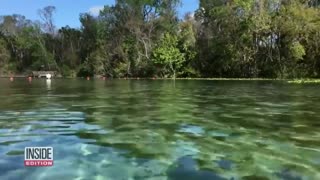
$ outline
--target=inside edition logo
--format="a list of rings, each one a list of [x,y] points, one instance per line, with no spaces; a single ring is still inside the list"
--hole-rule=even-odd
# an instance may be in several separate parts
[[[53,166],[53,148],[51,147],[26,147],[25,150],[24,155],[25,153],[24,165],[27,166]]]

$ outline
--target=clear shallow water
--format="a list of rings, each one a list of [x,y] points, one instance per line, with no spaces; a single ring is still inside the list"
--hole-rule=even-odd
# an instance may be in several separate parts
[[[24,80],[10,82],[6,79],[0,79],[0,179],[106,179],[130,180],[135,179],[152,179],[156,180],[175,179],[281,179],[289,180],[308,179],[320,179],[320,102],[319,85],[294,85],[276,81],[196,81],[180,80],[175,82],[158,80],[154,81],[140,80],[87,81],[83,80],[52,80],[50,84],[43,80],[33,80],[31,84]],[[54,150],[54,166],[45,168],[25,168],[23,164],[24,157],[23,152],[25,146],[52,146]]]

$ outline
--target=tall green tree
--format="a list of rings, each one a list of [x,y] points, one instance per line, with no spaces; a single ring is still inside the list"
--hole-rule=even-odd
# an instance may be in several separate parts
[[[161,72],[163,76],[167,76],[167,75],[171,76],[176,77],[176,73],[182,66],[185,60],[185,57],[183,53],[181,53],[178,47],[178,40],[177,36],[166,33],[161,39],[157,45],[153,52],[153,60],[155,64],[160,64],[162,69]],[[169,70],[169,72],[166,71]]]

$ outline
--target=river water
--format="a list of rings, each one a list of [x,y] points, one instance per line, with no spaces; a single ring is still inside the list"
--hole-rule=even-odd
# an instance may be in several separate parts
[[[287,180],[310,179],[320,179],[320,85],[295,85],[280,81],[234,81],[166,80],[94,80],[72,79],[34,80],[30,83],[24,79],[18,79],[12,82],[7,79],[0,79],[0,179],[44,179],[48,180],[65,179],[101,179],[130,180],[148,179],[153,180],[180,179],[184,180],[193,179],[282,179]],[[54,148],[54,167],[24,167],[24,148],[32,146],[49,146]]]

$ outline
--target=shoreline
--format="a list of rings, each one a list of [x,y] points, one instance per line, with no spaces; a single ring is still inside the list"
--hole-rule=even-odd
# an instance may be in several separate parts
[[[269,78],[151,78],[138,78],[140,77],[134,78],[108,78],[102,79],[104,78],[99,76],[97,77],[90,77],[90,79],[86,79],[85,77],[54,77],[49,80],[60,79],[60,80],[67,79],[75,79],[73,80],[79,79],[88,80],[86,81],[95,80],[101,80],[105,81],[110,80],[181,80],[202,81],[283,81],[289,84],[320,84],[320,79],[318,78],[311,78],[293,79],[289,79]],[[19,75],[13,76],[4,75],[0,75],[0,79],[10,79],[11,82],[11,76],[15,79],[26,79],[30,76]],[[31,78],[36,79],[47,79],[45,78],[33,77]]]
[[[214,78],[216,77],[210,78],[168,78],[150,77],[128,77],[114,78],[106,77],[106,80],[114,79],[135,80],[176,80],[295,80],[293,79],[287,79],[269,78]],[[12,78],[10,77],[17,78],[27,78],[30,76],[24,75],[12,75],[14,76],[8,75],[0,75],[0,78]],[[52,77],[52,79],[86,79],[86,77],[60,77],[54,76],[56,77]],[[101,79],[104,77],[102,76],[93,76],[95,77],[90,77],[90,79]],[[31,76],[32,78],[37,79],[44,79],[46,78],[33,77]]]
[[[286,81],[289,83],[320,83],[320,79],[318,78],[294,78],[290,79],[286,78],[285,79],[277,78],[214,78],[216,77],[210,78],[168,78],[148,77],[143,77],[145,78],[137,77],[131,77],[125,78],[127,77],[117,78],[112,78],[106,77],[105,80],[118,80],[116,79],[125,80],[197,80],[218,81]],[[27,78],[30,76],[22,75],[13,75],[15,76],[5,75],[0,75],[0,78],[3,79],[8,78],[9,80],[12,76],[14,79],[18,78],[17,79]],[[86,77],[52,77],[52,79],[86,79]],[[98,79],[103,79],[103,76],[97,76],[93,77],[90,77],[91,80]],[[47,78],[31,77],[34,79],[45,79]]]

